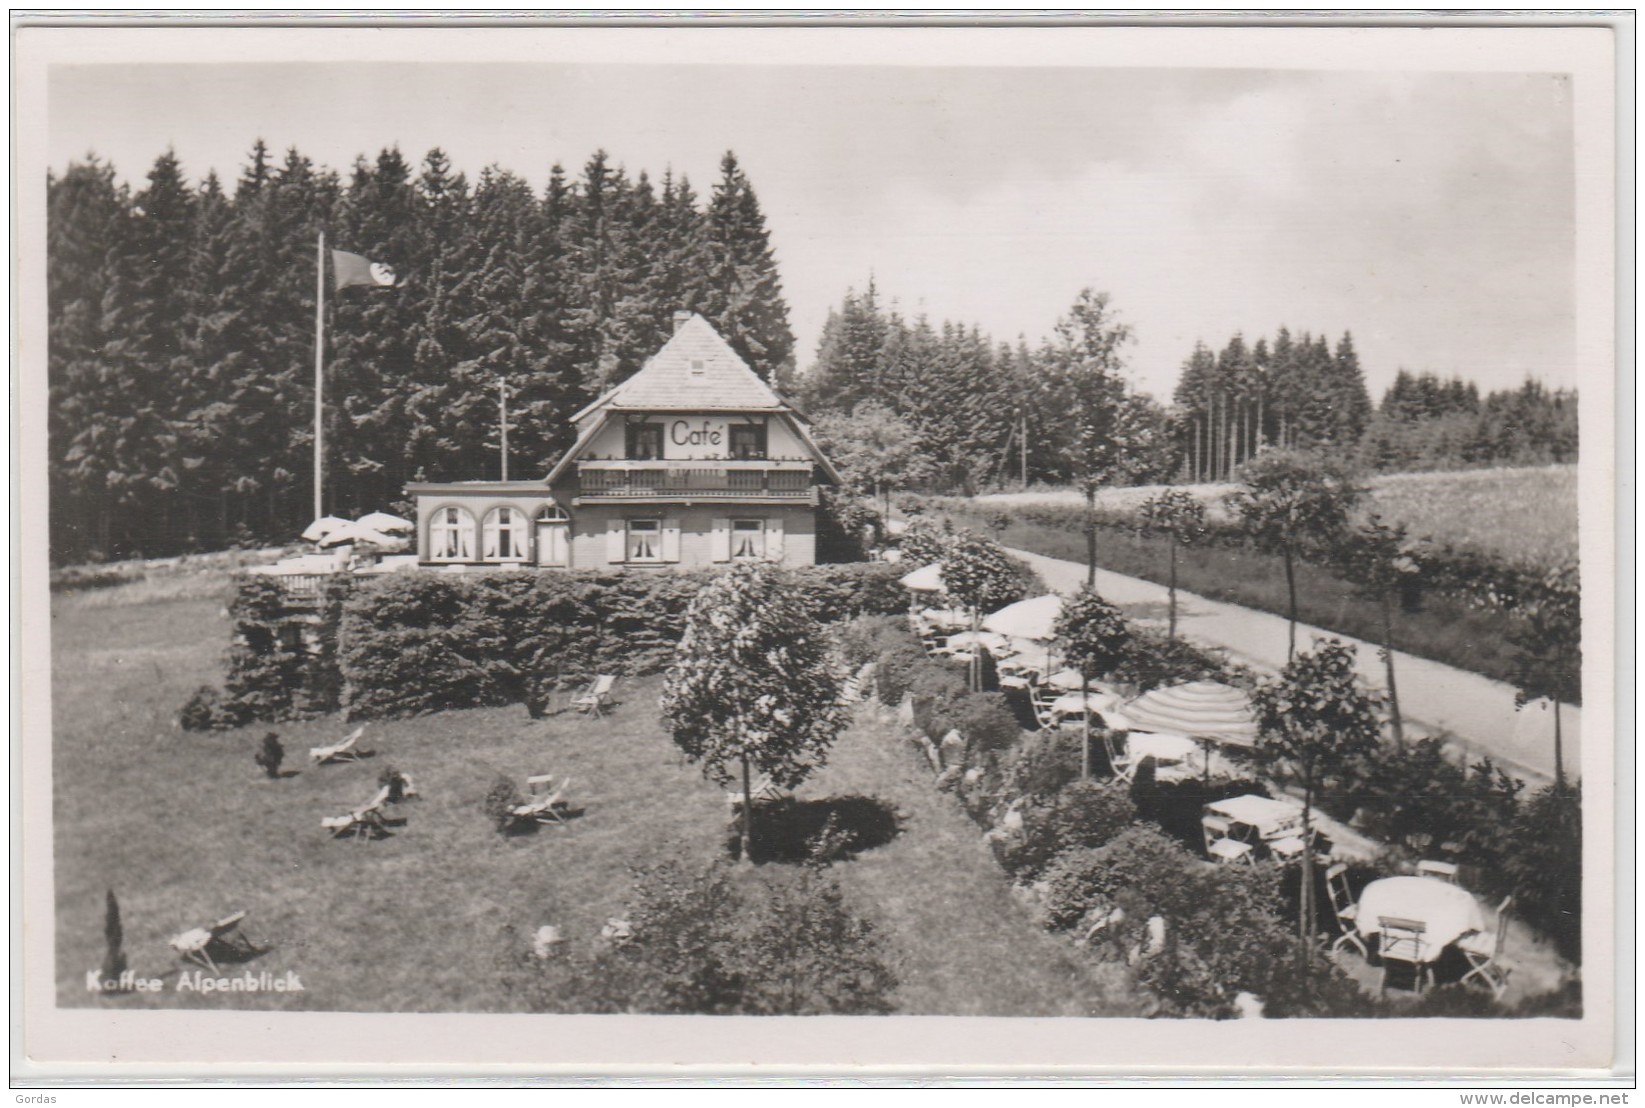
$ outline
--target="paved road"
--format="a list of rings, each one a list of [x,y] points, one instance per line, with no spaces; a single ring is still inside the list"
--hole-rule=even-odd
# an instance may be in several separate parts
[[[1473,758],[1486,754],[1533,789],[1553,780],[1553,720],[1550,702],[1536,702],[1516,712],[1512,686],[1470,672],[1396,651],[1395,666],[1401,708],[1408,736],[1449,731],[1458,745]],[[1236,660],[1273,672],[1286,662],[1288,621],[1281,617],[1211,600],[1178,589],[1178,632],[1204,644],[1224,647]],[[1166,604],[1166,587],[1098,568],[1096,590],[1118,606]],[[1030,563],[1051,588],[1064,593],[1076,591],[1086,583],[1086,566],[1013,549],[1012,553]],[[1385,688],[1383,665],[1376,646],[1306,625],[1298,625],[1298,647],[1305,650],[1315,636],[1332,636],[1358,647],[1359,672],[1372,687]],[[1580,775],[1581,709],[1565,704],[1561,709],[1565,770],[1573,779]]]

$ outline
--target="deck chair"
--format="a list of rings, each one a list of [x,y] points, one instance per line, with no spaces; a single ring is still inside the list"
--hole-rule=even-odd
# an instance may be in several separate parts
[[[364,732],[364,725],[361,725],[339,742],[330,746],[310,748],[309,755],[311,762],[317,765],[335,762],[357,761],[361,756],[355,745]]]
[[[1380,955],[1382,966],[1378,992],[1385,994],[1391,965],[1405,965],[1411,970],[1413,991],[1421,995],[1430,969],[1424,958],[1426,924],[1421,921],[1392,917],[1379,917],[1380,933]]]
[[[1331,949],[1333,953],[1344,945],[1351,945],[1359,950],[1361,957],[1369,959],[1369,952],[1363,937],[1357,929],[1357,905],[1354,901],[1347,880],[1347,864],[1338,862],[1328,867],[1325,873],[1325,882],[1332,909],[1342,933],[1332,944]]]
[[[323,818],[321,822],[323,829],[329,831],[334,839],[352,835],[356,841],[368,841],[386,831],[385,822],[380,811],[381,803],[374,803],[340,816]]]
[[[565,820],[559,809],[568,806],[563,798],[571,780],[566,779],[550,792],[546,792],[525,803],[515,806],[510,812],[511,818],[517,822],[532,821],[541,824],[550,822],[564,824]],[[551,775],[542,775],[551,779]]]
[[[1116,743],[1114,733],[1106,728],[1101,729],[1102,741],[1116,782],[1128,785],[1133,783],[1137,764],[1132,759],[1128,743],[1122,744]]]
[[[183,960],[194,962],[216,973],[219,969],[211,956],[214,948],[220,957],[226,952],[247,956],[258,953],[258,949],[240,928],[248,913],[240,911],[206,926],[190,929],[172,939],[170,944]]]
[[[1470,968],[1459,981],[1464,984],[1476,979],[1488,986],[1499,1000],[1507,988],[1507,979],[1510,969],[1503,960],[1507,934],[1511,920],[1514,897],[1507,896],[1497,910],[1494,930],[1469,933],[1458,940],[1456,945],[1468,960]]]
[[[611,706],[611,691],[617,678],[612,675],[599,675],[584,693],[572,699],[571,706],[596,718],[601,718]]]
[[[1056,690],[1040,684],[1031,684],[1029,690],[1030,701],[1037,721],[1041,729],[1052,728],[1057,722],[1051,710],[1052,705],[1059,694]]]
[[[1438,878],[1452,884],[1458,884],[1458,866],[1453,863],[1425,859],[1417,862],[1415,872],[1417,876]]]
[[[792,798],[792,792],[776,785],[769,775],[763,775],[751,784],[750,791],[752,799],[756,804],[777,802]],[[742,790],[738,788],[726,792],[728,806],[735,810],[740,807],[743,799]]]
[[[537,796],[551,791],[556,777],[552,774],[541,774],[526,777],[526,782],[528,795]]]
[[[1216,815],[1204,815],[1201,820],[1207,858],[1215,862],[1254,864],[1254,849],[1251,844],[1234,837],[1232,820]]]

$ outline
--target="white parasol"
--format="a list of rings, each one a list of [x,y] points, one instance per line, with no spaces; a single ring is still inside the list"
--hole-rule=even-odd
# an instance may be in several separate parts
[[[329,515],[315,519],[301,534],[302,539],[316,543],[338,528],[349,526],[351,521],[338,517]]]
[[[1060,614],[1063,602],[1060,596],[1052,594],[1017,602],[988,615],[982,622],[983,628],[1009,637],[1031,639],[1044,642],[1054,638],[1054,624]]]
[[[940,563],[932,563],[910,572],[899,579],[904,588],[916,592],[943,592],[945,587],[940,570]]]
[[[384,533],[408,533],[415,530],[415,524],[409,520],[384,512],[371,512],[356,521],[359,526]]]

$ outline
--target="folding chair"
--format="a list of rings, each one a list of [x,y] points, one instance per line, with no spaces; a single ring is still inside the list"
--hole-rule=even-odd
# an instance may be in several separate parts
[[[338,743],[324,747],[309,748],[309,757],[312,763],[317,765],[335,762],[358,761],[361,756],[355,745],[362,735],[365,728],[361,725]]]
[[[1207,857],[1214,862],[1254,864],[1254,848],[1248,843],[1235,838],[1233,834],[1233,822],[1227,818],[1212,814],[1205,814],[1201,820]]]
[[[1458,865],[1442,861],[1424,859],[1417,862],[1415,872],[1417,876],[1438,878],[1452,884],[1458,884]]]
[[[611,706],[610,694],[616,679],[614,675],[599,675],[586,692],[571,701],[571,706],[596,718],[601,718]]]
[[[532,800],[516,806],[510,810],[511,820],[515,822],[557,823],[564,824],[565,820],[558,809],[568,806],[563,798],[571,780],[567,779],[559,784],[552,792],[537,796]],[[542,775],[551,781],[552,775]],[[528,779],[528,788],[530,781],[539,779]]]
[[[1503,957],[1512,911],[1514,898],[1510,895],[1503,900],[1497,911],[1495,927],[1492,931],[1470,933],[1459,939],[1456,944],[1467,959],[1471,967],[1460,980],[1464,985],[1475,978],[1488,986],[1498,1000],[1506,990],[1510,967],[1504,963]]]
[[[329,831],[334,839],[352,835],[356,841],[367,841],[379,835],[387,833],[385,823],[380,812],[380,803],[374,803],[340,816],[321,818],[322,828]]]
[[[1363,958],[1369,959],[1369,952],[1363,937],[1357,929],[1357,905],[1354,901],[1346,877],[1347,867],[1345,863],[1336,863],[1327,868],[1325,875],[1325,883],[1334,914],[1342,933],[1331,945],[1332,953],[1345,944],[1356,947]]]
[[[1421,921],[1392,917],[1379,917],[1381,972],[1379,983],[1379,993],[1386,993],[1390,964],[1401,964],[1410,967],[1413,981],[1413,990],[1420,995],[1424,989],[1424,984],[1430,973],[1430,968],[1424,958],[1426,924]]]
[[[219,969],[210,954],[215,947],[221,957],[225,952],[243,956],[258,954],[258,949],[239,927],[249,913],[241,911],[202,927],[190,929],[172,939],[170,944],[183,960],[194,962],[216,973]]]
[[[1128,742],[1122,750],[1117,748],[1114,738],[1114,732],[1102,727],[1101,732],[1103,744],[1116,781],[1128,785],[1133,782],[1137,764],[1132,760]]]

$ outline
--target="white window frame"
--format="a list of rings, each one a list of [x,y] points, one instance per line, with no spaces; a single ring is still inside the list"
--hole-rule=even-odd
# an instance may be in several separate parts
[[[430,525],[430,561],[441,562],[472,562],[476,536],[474,517],[467,509],[456,505],[447,505],[437,509]]]
[[[660,563],[664,562],[663,537],[663,520],[654,518],[630,519],[625,522],[624,561],[645,564]],[[635,534],[638,525],[640,534],[649,534],[651,543],[649,553],[642,554],[639,550]]]
[[[756,561],[765,560],[767,553],[767,523],[764,519],[737,518],[731,520],[730,533],[730,557],[732,561]],[[745,553],[742,549],[749,541],[741,536],[755,535],[750,551]]]
[[[501,505],[492,509],[485,516],[482,529],[483,545],[483,561],[510,564],[523,562],[527,558],[529,539],[524,513],[517,507],[509,505]],[[505,530],[509,539],[510,553],[504,555],[500,551]],[[504,521],[504,513],[508,513],[506,525]]]

